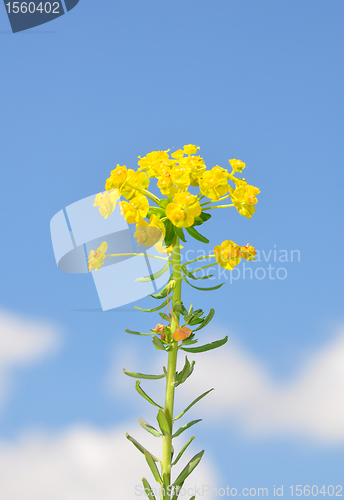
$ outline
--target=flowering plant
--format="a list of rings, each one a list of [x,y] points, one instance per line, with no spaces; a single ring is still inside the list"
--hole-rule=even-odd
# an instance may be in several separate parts
[[[143,428],[154,436],[162,438],[162,459],[157,458],[127,433],[127,437],[144,456],[154,477],[161,489],[161,500],[177,499],[184,482],[201,460],[204,450],[195,455],[187,464],[178,476],[172,480],[171,469],[180,459],[195,436],[190,437],[174,459],[172,440],[199,421],[195,420],[185,424],[174,432],[173,425],[194,405],[214,389],[206,391],[189,404],[179,415],[174,416],[174,400],[176,387],[185,382],[192,373],[195,362],[190,363],[186,355],[184,366],[180,372],[176,371],[178,352],[197,353],[215,349],[226,343],[227,338],[199,346],[193,346],[199,342],[195,333],[207,326],[214,316],[214,308],[207,315],[200,309],[186,308],[182,300],[181,291],[183,282],[197,290],[208,291],[220,288],[223,284],[211,287],[198,287],[190,282],[208,278],[212,276],[195,276],[196,272],[213,265],[213,263],[191,270],[188,266],[204,259],[215,259],[218,265],[230,271],[243,259],[255,261],[256,249],[249,244],[241,246],[228,239],[216,246],[213,253],[181,264],[181,242],[186,242],[184,230],[194,239],[206,244],[210,241],[196,229],[211,218],[209,211],[216,208],[235,207],[240,214],[250,219],[254,213],[259,189],[248,184],[246,180],[237,176],[245,167],[245,163],[236,159],[229,160],[231,172],[217,165],[208,170],[201,156],[197,155],[198,146],[187,145],[170,155],[165,151],[154,151],[139,159],[137,171],[119,165],[113,170],[105,185],[105,192],[97,194],[94,204],[105,218],[110,216],[116,205],[120,205],[121,213],[129,224],[135,224],[134,236],[138,243],[148,248],[154,245],[160,255],[150,256],[166,262],[157,273],[138,279],[144,281],[154,280],[166,273],[170,273],[167,285],[151,297],[162,302],[153,309],[137,309],[147,312],[155,312],[166,308],[165,312],[158,313],[166,324],[158,323],[148,334],[126,330],[130,334],[151,336],[155,348],[168,353],[167,368],[163,367],[162,374],[152,375],[123,371],[128,376],[136,378],[136,390],[147,401],[158,408],[157,421],[159,430],[140,418],[139,423]],[[140,387],[140,379],[159,379],[166,378],[165,403],[159,405]],[[123,254],[106,255],[108,245],[104,241],[98,249],[89,253],[89,270],[97,270],[102,267],[105,258],[118,256]],[[162,198],[156,196],[148,190],[151,179],[156,179]],[[157,499],[146,478],[142,479],[145,492],[150,500]],[[222,204],[227,198],[231,204]],[[144,255],[134,253],[126,255]]]

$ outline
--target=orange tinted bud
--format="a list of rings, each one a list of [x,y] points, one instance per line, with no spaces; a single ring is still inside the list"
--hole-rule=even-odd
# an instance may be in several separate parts
[[[172,337],[172,339],[178,342],[179,341],[185,340],[187,338],[192,334],[192,330],[186,327],[178,327],[173,333],[171,337]]]

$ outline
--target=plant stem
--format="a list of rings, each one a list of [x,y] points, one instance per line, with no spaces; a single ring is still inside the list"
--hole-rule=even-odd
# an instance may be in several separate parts
[[[205,207],[204,206],[203,211],[213,209],[219,208],[232,207],[235,205],[233,204],[228,204],[226,205],[221,205],[209,207]]]
[[[170,259],[166,258],[165,258],[157,256],[140,253],[122,253],[118,254],[112,254],[104,255],[104,258],[108,257],[127,256],[145,256],[162,260],[167,261]]]
[[[169,428],[169,434],[164,436],[163,437],[162,470],[162,475],[166,474],[166,479],[165,487],[169,486],[171,482],[172,440],[173,413],[174,403],[174,396],[175,388],[173,384],[176,368],[178,347],[178,343],[174,341],[173,348],[169,351],[168,358],[165,403],[165,414]],[[172,264],[173,272],[173,278],[176,282],[173,292],[172,307],[172,312],[176,301],[181,299],[181,268],[180,245],[179,238],[175,237],[173,248]],[[174,311],[171,324],[172,334],[178,326],[179,316],[179,312]],[[161,494],[161,499],[164,499],[163,490]]]

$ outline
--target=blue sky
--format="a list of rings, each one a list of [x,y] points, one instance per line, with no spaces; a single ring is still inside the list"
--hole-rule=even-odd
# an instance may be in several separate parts
[[[177,149],[186,144],[197,144],[207,166],[227,166],[229,157],[246,161],[245,178],[262,191],[252,221],[231,210],[217,213],[203,231],[210,239],[209,249],[227,238],[243,245],[249,242],[271,258],[249,266],[286,268],[287,279],[237,279],[211,294],[185,292],[185,297],[204,309],[216,305],[216,318],[202,336],[206,342],[227,334],[231,337],[222,353],[196,358],[195,381],[182,391],[186,400],[212,382],[220,395],[194,409],[194,418],[205,418],[195,431],[194,453],[205,447],[208,459],[202,473],[220,486],[267,487],[272,497],[273,485],[284,485],[284,496],[289,496],[291,484],[342,484],[344,442],[344,322],[342,301],[343,195],[342,143],[343,127],[343,4],[339,1],[202,1],[94,2],[83,0],[69,14],[27,32],[11,34],[5,9],[0,13],[1,85],[2,244],[0,301],[3,335],[0,368],[0,468],[9,479],[4,484],[1,498],[32,500],[48,499],[36,468],[29,477],[39,477],[34,485],[25,475],[32,449],[25,443],[44,433],[47,454],[37,452],[36,464],[58,464],[59,451],[78,431],[107,454],[106,441],[116,444],[128,427],[140,435],[137,417],[155,418],[135,394],[132,382],[121,376],[121,367],[139,371],[164,363],[148,340],[129,336],[123,329],[151,328],[158,320],[135,310],[132,304],[102,313],[91,275],[61,273],[56,267],[49,229],[50,220],[60,209],[104,189],[104,181],[117,163],[135,168],[138,156],[153,150]],[[61,468],[60,473],[57,500],[108,498],[95,484],[85,492],[77,471],[66,478]],[[300,251],[300,262],[273,262],[273,250]],[[128,442],[121,443],[124,460],[141,462]],[[21,477],[26,490],[13,490],[12,477]],[[128,478],[121,491],[129,498],[134,498]],[[154,299],[145,298],[134,304],[148,308]],[[113,475],[101,477],[111,492]],[[189,241],[185,248],[197,248]],[[231,393],[236,386],[240,397]]]

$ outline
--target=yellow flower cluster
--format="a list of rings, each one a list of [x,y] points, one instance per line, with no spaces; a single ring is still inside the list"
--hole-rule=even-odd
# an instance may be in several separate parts
[[[107,243],[104,241],[98,248],[96,251],[91,250],[89,254],[88,265],[89,263],[89,271],[93,270],[97,270],[101,268],[104,262],[105,253],[108,247]]]
[[[248,244],[242,247],[233,242],[229,240],[225,240],[222,244],[214,247],[214,252],[217,263],[222,267],[229,270],[233,270],[235,266],[239,264],[241,259],[242,258],[246,260],[255,260],[256,251],[255,248]]]

